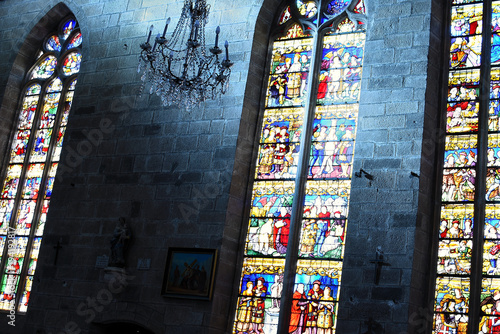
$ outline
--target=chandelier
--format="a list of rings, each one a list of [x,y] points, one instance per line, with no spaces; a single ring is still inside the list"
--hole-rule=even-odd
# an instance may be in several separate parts
[[[184,105],[188,108],[201,103],[208,99],[215,99],[226,93],[229,84],[230,68],[233,64],[229,59],[228,42],[225,42],[225,56],[223,60],[219,58],[223,51],[218,45],[220,27],[216,28],[215,44],[207,51],[205,45],[205,26],[208,20],[210,6],[203,0],[185,0],[180,19],[170,39],[165,37],[170,20],[168,17],[162,36],[158,33],[152,47],[150,43],[154,26],[149,27],[147,41],[139,46],[142,50],[140,55],[138,73],[143,72],[141,79],[143,83],[142,89],[149,85],[149,94],[156,93],[161,99],[163,105]]]

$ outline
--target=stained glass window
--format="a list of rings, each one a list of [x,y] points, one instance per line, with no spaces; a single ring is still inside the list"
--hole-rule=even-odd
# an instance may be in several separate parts
[[[74,92],[76,81],[75,75],[80,71],[81,54],[78,48],[81,44],[81,34],[74,18],[62,22],[60,30],[50,35],[41,46],[41,54],[26,76],[27,80],[19,112],[17,126],[13,131],[10,159],[6,165],[0,195],[0,269],[0,310],[15,310],[26,313],[28,304],[51,196]],[[70,53],[63,52],[68,49],[72,49]]]
[[[365,34],[362,21],[352,22],[347,13],[358,10],[359,20],[365,20],[363,0],[332,1],[323,12],[319,12],[315,1],[289,1],[278,13],[277,27],[281,32],[272,45],[258,149],[241,277],[233,333],[277,333],[279,325],[290,333],[316,332],[333,333],[336,326],[346,234],[356,131]],[[295,275],[285,275],[286,261],[295,261]],[[280,312],[290,312],[290,323],[279,324]],[[282,292],[286,285],[290,294],[283,297]],[[293,276],[291,283],[284,278]],[[331,29],[334,21],[338,29]],[[306,25],[315,29],[303,29]]]
[[[496,333],[500,330],[500,210],[500,131],[498,121],[500,92],[500,36],[500,1],[465,1],[453,0],[451,7],[450,32],[450,47],[447,103],[443,115],[446,131],[444,146],[439,228],[437,237],[438,241],[437,271],[434,307],[433,333],[463,333],[467,332]]]

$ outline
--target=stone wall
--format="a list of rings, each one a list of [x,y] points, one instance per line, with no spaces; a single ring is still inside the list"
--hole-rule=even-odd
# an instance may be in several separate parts
[[[354,164],[354,171],[359,172],[361,168],[372,176],[374,180],[353,176],[348,228],[338,324],[338,333],[366,333],[371,325],[373,331],[383,333],[413,333],[417,330],[428,329],[432,323],[415,312],[426,304],[429,281],[430,238],[429,234],[432,229],[432,218],[435,166],[435,144],[434,139],[439,99],[438,95],[442,53],[435,53],[442,48],[436,38],[441,35],[443,10],[436,1],[389,1],[367,1],[369,18],[366,43]],[[375,258],[378,245],[383,250],[386,264],[381,268],[379,282],[375,285]],[[428,124],[424,138],[424,121]],[[434,49],[430,51],[430,42]]]

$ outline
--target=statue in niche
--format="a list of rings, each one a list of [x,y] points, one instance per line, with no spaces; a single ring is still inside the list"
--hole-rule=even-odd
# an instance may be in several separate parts
[[[125,268],[125,257],[124,255],[130,239],[131,237],[131,232],[127,225],[124,217],[120,217],[113,232],[113,236],[110,241],[110,245],[111,253],[109,266],[112,267]]]

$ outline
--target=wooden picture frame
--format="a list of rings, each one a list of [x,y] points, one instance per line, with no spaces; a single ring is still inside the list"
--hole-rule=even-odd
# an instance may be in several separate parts
[[[169,297],[207,300],[211,301],[218,253],[216,249],[184,248],[169,248],[162,288],[162,295]]]

